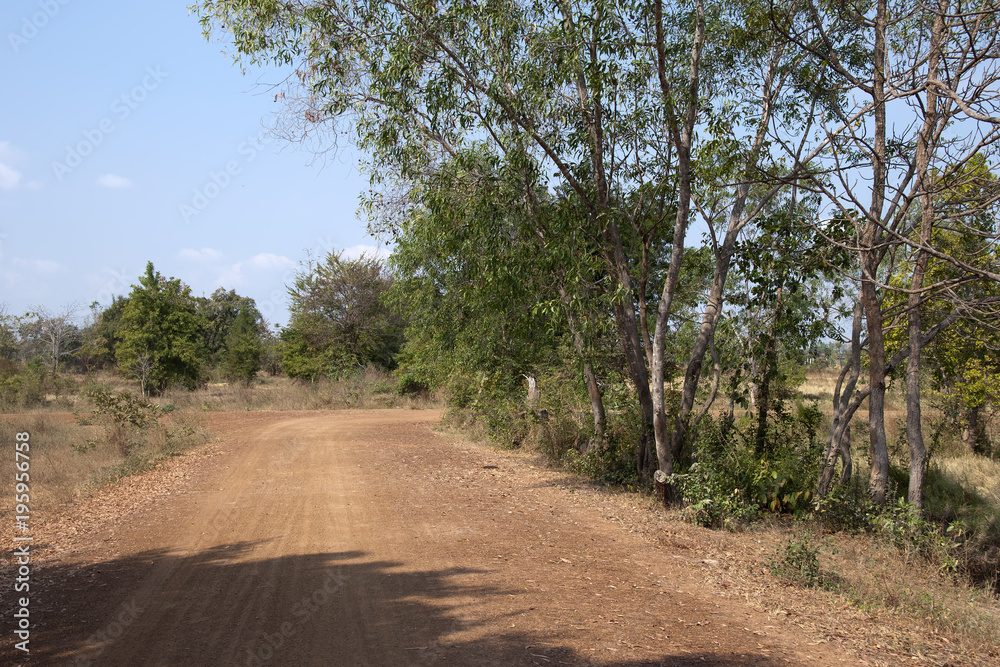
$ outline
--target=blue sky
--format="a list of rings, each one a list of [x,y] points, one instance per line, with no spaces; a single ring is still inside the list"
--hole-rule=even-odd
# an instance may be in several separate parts
[[[0,304],[17,315],[42,304],[54,312],[71,303],[79,303],[81,318],[92,301],[109,302],[112,294],[126,294],[150,260],[163,275],[183,279],[196,295],[208,295],[220,286],[254,298],[269,321],[283,324],[287,319],[284,287],[299,261],[337,248],[353,254],[377,245],[357,216],[358,196],[369,184],[349,149],[319,158],[267,133],[281,107],[274,99],[281,71],[250,71],[244,76],[218,41],[207,42],[185,1],[145,2],[61,0],[5,1],[0,9]]]

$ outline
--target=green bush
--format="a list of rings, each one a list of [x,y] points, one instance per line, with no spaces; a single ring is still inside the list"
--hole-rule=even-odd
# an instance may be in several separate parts
[[[148,428],[157,424],[161,411],[158,407],[128,392],[113,392],[96,386],[88,393],[95,406],[92,416],[103,422],[106,438],[124,456],[128,456],[135,445],[138,435]],[[90,423],[86,418],[78,417],[78,422],[82,424]]]
[[[395,390],[398,395],[405,396],[428,396],[430,392],[430,387],[428,383],[411,373],[403,373],[397,382]]]
[[[790,538],[784,545],[780,553],[770,563],[771,570],[774,575],[789,582],[808,587],[816,587],[824,584],[824,578],[821,571],[818,557],[819,553],[819,547],[813,545],[807,536],[798,538]]]
[[[782,414],[768,424],[767,438],[771,443],[765,456],[758,456],[754,451],[756,424],[750,418],[734,422],[726,419],[716,420],[706,416],[699,426],[691,447],[693,461],[672,476],[672,480],[688,505],[691,518],[697,525],[733,528],[752,521],[762,512],[797,514],[811,510],[819,456],[815,435],[819,421],[813,410],[800,409],[794,415]]]

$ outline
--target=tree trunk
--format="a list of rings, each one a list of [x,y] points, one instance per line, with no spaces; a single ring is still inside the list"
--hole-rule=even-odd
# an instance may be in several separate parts
[[[963,443],[970,453],[976,454],[980,452],[979,444],[980,434],[980,421],[979,417],[980,409],[978,405],[973,407],[963,409],[962,413],[963,417],[963,426],[961,434]]]
[[[691,152],[699,101],[701,56],[705,38],[705,12],[702,0],[696,0],[697,20],[692,48],[685,113],[682,126],[673,112],[670,87],[666,76],[664,32],[661,1],[654,2],[656,29],[658,75],[668,115],[675,130],[673,140],[677,147],[678,205],[673,236],[670,265],[658,307],[652,343],[652,361],[651,365],[653,420],[653,429],[658,469],[667,476],[673,473],[674,459],[666,413],[664,388],[666,361],[665,356],[666,334],[673,300],[679,280],[686,233],[690,212],[692,179],[691,168]],[[676,490],[669,488],[664,491],[663,502],[671,505],[677,501]]]
[[[819,478],[817,484],[817,496],[823,496],[828,493],[835,471],[836,460],[843,450],[842,442],[847,424],[850,420],[846,415],[848,406],[852,401],[860,373],[861,335],[863,320],[862,304],[860,298],[855,303],[853,319],[850,356],[840,374],[833,396],[833,413],[830,432],[824,451]],[[850,443],[848,435],[846,445],[848,459]]]
[[[872,498],[877,505],[884,505],[886,498],[889,464],[884,419],[885,377],[886,363],[881,310],[877,297],[874,281],[866,276],[862,284],[862,293],[864,298],[869,342],[869,425],[870,433],[869,450],[871,462],[871,470],[869,488]],[[869,265],[868,269],[874,273],[876,267]]]
[[[561,284],[558,289],[564,305],[565,312],[575,348],[583,366],[583,373],[590,403],[594,425],[595,435],[598,439],[604,439],[606,426],[606,414],[602,396],[594,370],[587,353],[582,334],[577,323],[576,318],[570,310],[567,293]]]
[[[869,418],[871,471],[869,489],[875,503],[881,505],[885,503],[888,479],[888,457],[884,422],[885,368],[886,364],[882,313],[877,291],[878,271],[884,252],[879,246],[883,236],[880,223],[884,206],[887,174],[886,139],[887,125],[885,100],[887,0],[877,0],[875,23],[874,64],[873,88],[874,134],[872,148],[872,204],[869,210],[861,245],[860,255],[862,272],[861,294],[864,305],[869,345],[869,385],[871,392],[869,396]]]
[[[921,414],[920,372],[922,340],[922,315],[920,310],[923,285],[928,263],[928,254],[923,248],[930,244],[935,216],[932,193],[932,176],[930,172],[930,147],[939,118],[936,88],[928,85],[924,111],[924,123],[918,138],[915,156],[917,176],[921,194],[920,248],[916,253],[907,306],[909,355],[906,379],[906,420],[907,438],[910,456],[910,475],[908,491],[908,502],[920,510],[922,506],[922,490],[927,454],[922,432]],[[937,80],[941,46],[944,37],[945,27],[943,15],[937,13],[932,31],[928,57],[928,80]]]
[[[765,348],[763,370],[758,391],[757,414],[757,430],[755,440],[755,453],[759,456],[765,455],[767,448],[767,418],[770,407],[770,388],[777,364],[777,327],[782,314],[782,291],[779,287],[772,329],[769,334]]]

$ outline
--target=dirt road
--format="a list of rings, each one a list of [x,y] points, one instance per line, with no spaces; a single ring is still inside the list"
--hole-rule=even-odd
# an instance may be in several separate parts
[[[681,551],[651,544],[611,519],[563,473],[534,466],[532,459],[463,443],[429,428],[440,416],[435,411],[388,411],[213,414],[210,426],[220,437],[207,454],[188,457],[147,483],[109,525],[96,522],[38,572],[40,591],[30,664],[192,666],[253,665],[764,665],[856,664],[855,660],[792,624],[786,624],[705,590],[698,564]],[[5,637],[0,663],[15,664],[19,657]]]

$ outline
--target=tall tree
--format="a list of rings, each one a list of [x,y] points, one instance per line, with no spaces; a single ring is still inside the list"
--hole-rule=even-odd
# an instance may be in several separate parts
[[[198,384],[204,359],[202,341],[205,323],[197,311],[197,303],[190,293],[190,288],[177,279],[162,277],[150,261],[138,285],[133,285],[121,317],[121,341],[117,347],[116,354],[119,367],[124,374],[139,380],[143,395],[162,392],[169,385],[176,383],[192,389]]]
[[[941,1],[928,4],[877,0],[870,6],[832,6],[808,0],[794,14],[774,18],[774,26],[817,64],[810,86],[822,112],[817,125],[818,137],[828,145],[809,170],[811,185],[829,204],[832,219],[845,223],[849,235],[839,237],[831,231],[827,237],[855,254],[860,312],[866,337],[855,336],[856,346],[865,345],[868,362],[868,386],[855,392],[847,405],[851,406],[863,396],[869,401],[870,492],[877,502],[885,502],[889,464],[884,421],[885,379],[908,356],[908,435],[911,459],[910,501],[919,506],[922,475],[926,454],[920,430],[919,367],[921,349],[941,330],[945,320],[925,328],[918,306],[930,289],[924,283],[927,258],[948,256],[932,242],[939,216],[932,203],[938,184],[932,174],[965,164],[977,153],[995,164],[1000,136],[1000,57],[997,50],[997,4],[991,0],[983,2]],[[907,350],[888,350],[884,331],[893,315],[884,308],[888,276],[911,247],[916,251],[907,292]],[[948,261],[974,275],[995,280],[1000,276],[952,257]],[[796,147],[785,146],[789,158],[800,162]],[[843,433],[848,424],[840,419],[837,428]],[[856,349],[851,366],[856,368],[859,361]]]
[[[239,310],[229,329],[225,344],[224,365],[227,375],[231,380],[238,381],[247,386],[252,386],[260,367],[263,350],[261,321],[255,307],[244,305]]]
[[[281,334],[283,349],[282,356],[284,369],[290,376],[315,378],[339,373],[369,364],[391,369],[395,364],[395,356],[402,342],[403,320],[383,302],[383,296],[392,283],[392,278],[379,258],[365,254],[356,259],[346,258],[342,252],[331,252],[320,262],[307,261],[289,289],[291,321]]]
[[[622,357],[631,378],[643,427],[637,458],[644,474],[658,467],[668,472],[683,443],[704,357],[711,344],[722,303],[725,280],[739,234],[755,217],[761,202],[747,200],[751,182],[771,162],[763,148],[791,57],[760,29],[766,16],[756,4],[749,13],[724,3],[664,4],[658,0],[614,3],[570,2],[532,3],[502,0],[471,4],[458,0],[432,4],[399,0],[378,4],[346,0],[259,5],[230,1],[201,3],[199,10],[207,33],[215,26],[231,34],[236,52],[251,62],[271,61],[296,66],[302,87],[289,95],[297,129],[308,135],[346,120],[357,131],[360,146],[370,152],[373,180],[389,173],[407,188],[425,188],[428,176],[468,146],[485,143],[507,169],[525,182],[525,197],[540,189],[557,193],[563,205],[576,210],[579,228],[599,240],[598,253],[610,282],[607,291]],[[716,171],[718,191],[730,184],[728,225],[718,246],[717,276],[693,351],[688,356],[681,412],[672,432],[665,418],[664,373],[671,363],[664,354],[671,313],[681,271],[696,171],[698,125],[713,122],[714,157],[730,166]],[[671,261],[666,276],[653,276],[643,256],[665,233],[672,219]],[[733,92],[729,99],[718,98],[709,119],[703,111],[714,100],[702,90]],[[749,150],[739,150],[740,141],[724,140],[728,132],[748,139]],[[748,89],[737,84],[763,75],[762,84]],[[756,28],[742,29],[735,40],[729,31],[748,23]],[[651,333],[647,306],[657,310]],[[652,303],[645,298],[650,283],[656,283]]]
[[[23,322],[24,330],[27,338],[35,340],[43,345],[53,373],[58,372],[60,363],[63,357],[70,353],[69,347],[80,340],[80,330],[75,321],[76,315],[79,308],[77,304],[69,304],[58,312],[53,312],[43,306],[39,306],[32,312],[28,314],[28,319]]]

